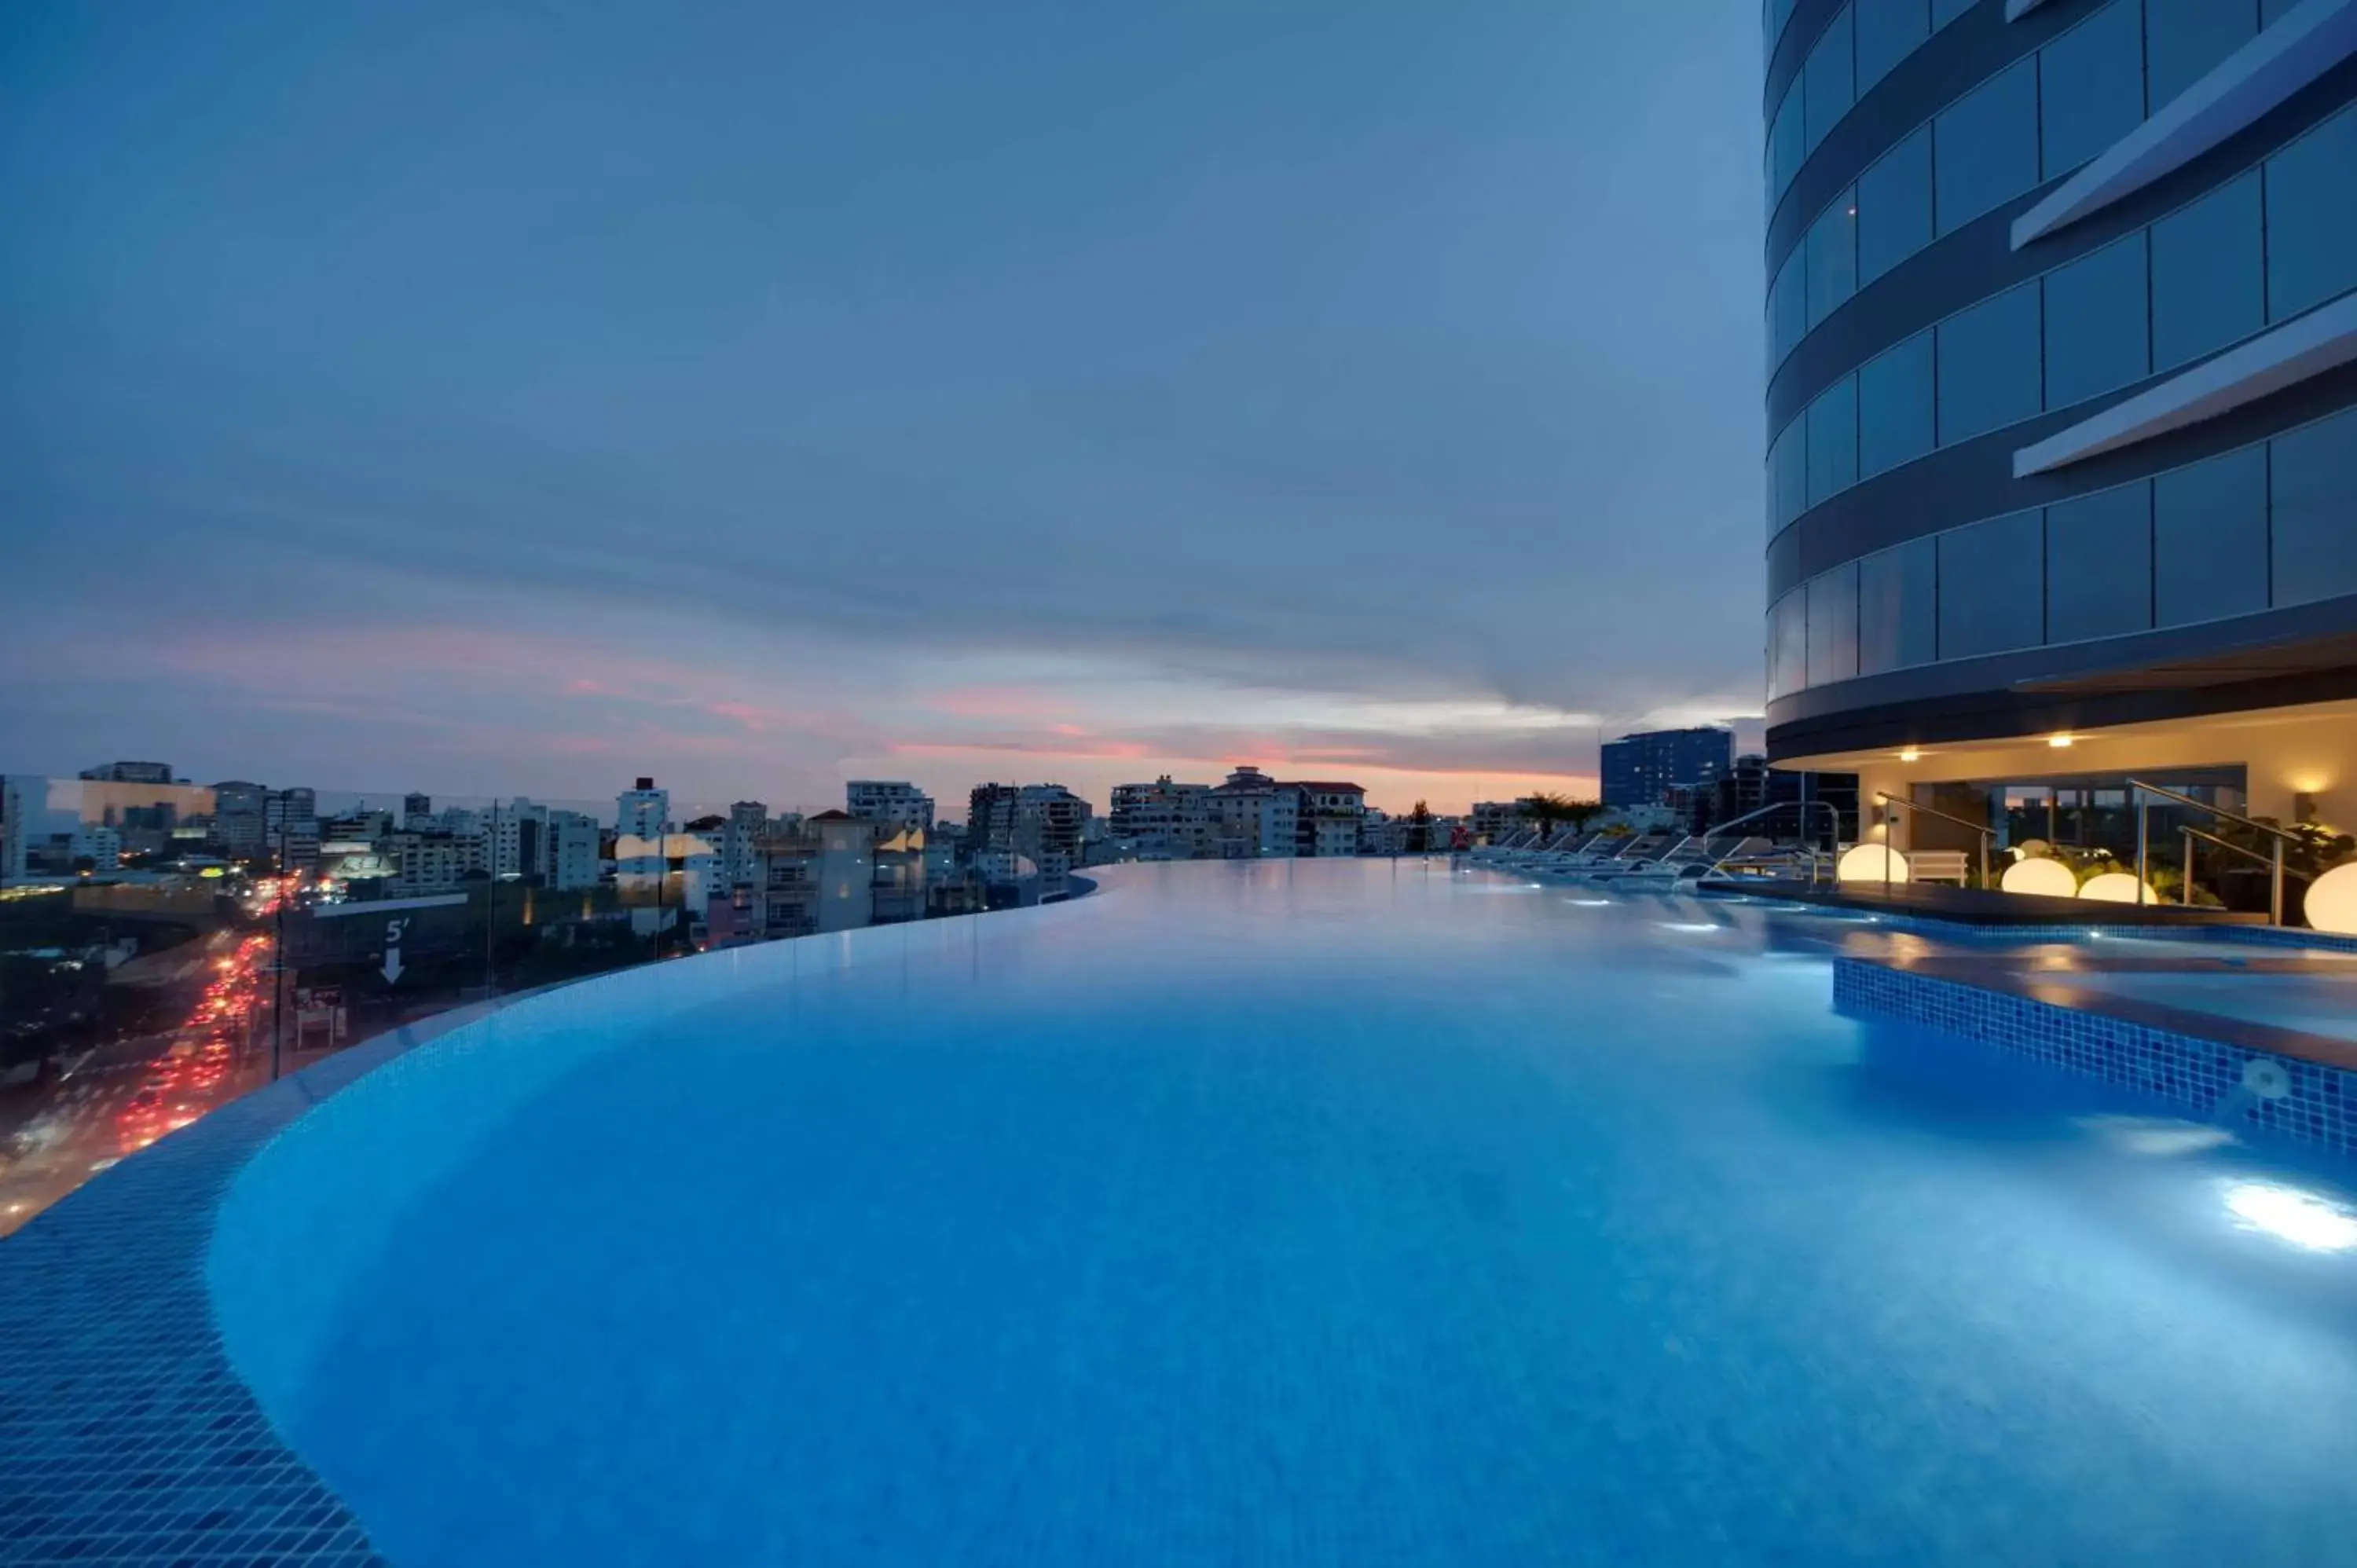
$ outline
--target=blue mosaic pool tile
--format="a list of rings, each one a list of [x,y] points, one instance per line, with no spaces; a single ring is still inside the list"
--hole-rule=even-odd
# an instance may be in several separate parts
[[[2192,1036],[1864,960],[1843,958],[1834,963],[1835,999],[1837,1009],[1898,1018],[1971,1037],[2138,1091],[2155,1094],[2211,1116],[2241,1084],[2245,1067],[2255,1058],[2275,1061],[2288,1073],[2290,1090],[2280,1100],[2252,1099],[2238,1118],[2268,1133],[2357,1154],[2357,1076],[2340,1068]]]
[[[0,1566],[113,1563],[356,1568],[382,1563],[356,1520],[278,1436],[221,1350],[203,1273],[216,1207],[235,1174],[274,1133],[338,1087],[438,1030],[398,1031],[221,1108],[81,1187],[0,1245]]]

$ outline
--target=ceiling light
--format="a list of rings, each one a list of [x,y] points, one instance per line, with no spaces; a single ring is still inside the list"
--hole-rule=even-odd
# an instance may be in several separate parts
[[[2068,748],[2073,745],[2073,737],[2066,733],[2050,736],[2048,744],[2054,748]]]
[[[1903,763],[1913,763],[1920,760],[1921,754],[1919,749],[1910,746],[1904,749],[1900,753],[1900,760]]]

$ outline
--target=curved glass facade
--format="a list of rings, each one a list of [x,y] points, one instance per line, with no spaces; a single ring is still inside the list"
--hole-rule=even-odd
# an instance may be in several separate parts
[[[2179,96],[2236,88],[2276,43],[2264,31],[2294,13],[2293,0],[2050,0],[2009,21],[2005,0],[1785,0],[1770,7],[1767,533],[1770,541],[1767,644],[1771,753],[1780,725],[1969,688],[1957,661],[1989,660],[1988,691],[2011,688],[2028,650],[2116,647],[2118,662],[2134,662],[2140,636],[2230,622],[2238,647],[2266,637],[2268,616],[2341,600],[2357,618],[2357,381],[2337,361],[2296,365],[2256,393],[2045,467],[2016,455],[2136,396],[2158,394],[2224,353],[2260,357],[2357,296],[2357,60],[2343,60],[2261,104],[2247,126],[2024,243],[2013,243],[2014,220],[2129,136],[2164,136],[2189,113]]]

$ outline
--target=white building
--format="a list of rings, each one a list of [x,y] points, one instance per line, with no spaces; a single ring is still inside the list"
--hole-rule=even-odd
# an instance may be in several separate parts
[[[1211,790],[1214,854],[1223,858],[1291,857],[1298,853],[1300,792],[1297,786],[1279,782],[1250,765],[1242,765]]]
[[[541,854],[540,872],[551,888],[573,890],[593,888],[599,883],[601,865],[599,824],[587,813],[557,809],[549,809]]]
[[[670,829],[670,806],[668,791],[657,789],[651,777],[639,777],[634,788],[617,796],[617,832],[616,869],[618,875],[655,876],[664,870],[657,840]]]
[[[73,829],[69,843],[70,863],[78,870],[84,860],[91,862],[91,869],[99,872],[109,872],[120,869],[122,847],[121,834],[114,828],[102,824],[83,822]]]
[[[445,832],[403,830],[389,836],[380,853],[393,871],[389,890],[396,897],[454,890],[472,875],[487,873],[484,839],[479,834],[455,835]]]
[[[846,783],[846,803],[848,815],[885,827],[931,832],[934,824],[935,800],[907,781],[856,779]]]
[[[766,804],[757,800],[742,800],[732,803],[726,822],[716,835],[717,864],[716,875],[718,886],[731,888],[758,880],[758,843],[772,831]]]
[[[1302,844],[1307,854],[1321,857],[1357,855],[1361,851],[1361,822],[1364,810],[1364,789],[1356,784],[1340,781],[1302,780],[1294,785],[1300,791],[1305,819]]]
[[[1133,853],[1141,860],[1182,860],[1208,857],[1219,853],[1214,846],[1215,806],[1213,786],[1176,782],[1167,774],[1152,782],[1116,785],[1112,791],[1110,817],[1113,837],[1130,844]]]

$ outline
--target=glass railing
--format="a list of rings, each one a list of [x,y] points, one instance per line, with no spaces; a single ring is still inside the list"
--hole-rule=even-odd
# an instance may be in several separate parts
[[[5,1235],[106,1167],[244,1092],[401,1025],[590,975],[717,948],[1010,907],[1087,890],[1086,880],[1021,855],[966,856],[941,835],[757,805],[663,801],[626,821],[633,801],[465,799],[8,776],[0,822],[0,1232]]]

